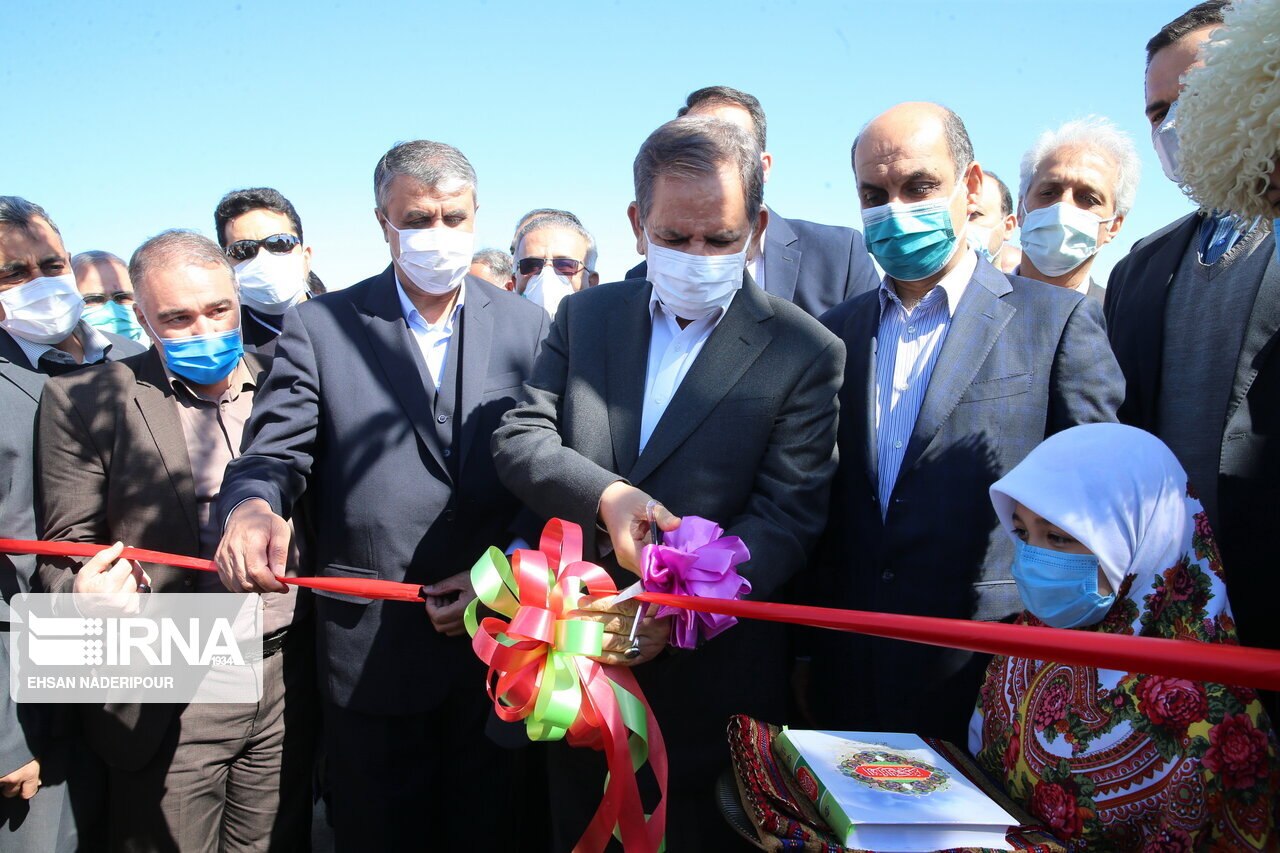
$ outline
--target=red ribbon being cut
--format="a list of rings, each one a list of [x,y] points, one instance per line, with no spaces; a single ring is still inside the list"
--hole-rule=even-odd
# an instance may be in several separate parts
[[[639,600],[698,611],[860,633],[985,653],[1000,654],[1095,667],[1280,691],[1280,651],[1230,645],[953,619],[857,611],[753,601],[722,600],[650,593],[636,595]],[[420,601],[419,585],[380,580],[363,580],[344,578],[279,578],[288,583],[375,599]],[[0,552],[60,556],[92,556],[107,547],[93,544],[15,540],[0,540]],[[195,569],[214,570],[212,562],[126,547],[125,558]]]

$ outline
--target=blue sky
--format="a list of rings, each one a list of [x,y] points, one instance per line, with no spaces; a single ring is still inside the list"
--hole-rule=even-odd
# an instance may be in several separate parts
[[[1142,113],[1143,44],[1158,28],[1191,5],[1191,0],[792,2],[468,2],[464,3],[238,2],[49,2],[10,2],[4,13],[6,60],[2,77],[9,118],[0,146],[0,194],[19,194],[45,206],[62,229],[70,252],[102,248],[126,256],[149,235],[174,226],[212,232],[212,210],[223,192],[245,186],[274,185],[299,207],[316,270],[331,287],[349,284],[382,270],[390,258],[373,217],[372,170],[379,156],[396,141],[425,137],[456,145],[472,160],[479,177],[478,245],[508,246],[516,218],[530,207],[564,207],[576,212],[599,239],[601,280],[613,280],[638,260],[625,211],[632,194],[631,163],[639,144],[698,87],[722,82],[756,94],[766,109],[775,167],[765,198],[783,216],[861,227],[847,154],[854,135],[869,118],[900,100],[934,100],[952,107],[966,120],[980,163],[1016,183],[1018,159],[1040,131],[1091,112],[1109,116],[1135,137],[1144,167],[1137,202],[1115,245],[1103,249],[1094,271],[1110,269],[1133,241],[1192,209],[1160,172]]]

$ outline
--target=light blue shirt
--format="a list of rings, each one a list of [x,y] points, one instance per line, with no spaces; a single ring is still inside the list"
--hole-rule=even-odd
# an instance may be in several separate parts
[[[83,364],[87,365],[96,364],[104,360],[112,344],[100,331],[85,321],[80,319],[72,332],[79,340],[83,348],[84,354]],[[70,364],[76,363],[73,357],[51,344],[34,343],[16,335],[10,335],[27,357],[34,368],[39,369],[39,361],[41,357],[47,355],[53,360]]]
[[[681,329],[674,315],[664,309],[656,294],[652,294],[649,303],[651,318],[651,328],[642,412],[639,451],[642,452],[671,400],[709,337],[724,315],[725,310],[717,309],[707,316],[689,323],[685,328]]]
[[[977,254],[967,249],[960,262],[910,310],[906,309],[886,275],[879,288],[880,318],[876,355],[876,422],[879,482],[878,489],[882,518],[886,513],[897,477],[938,357],[958,304],[976,267]]]
[[[396,275],[397,293],[404,316],[422,355],[437,392],[440,390],[445,365],[457,318],[463,306],[465,294],[465,283],[459,286],[457,299],[454,309],[435,324],[429,324],[412,303]]]

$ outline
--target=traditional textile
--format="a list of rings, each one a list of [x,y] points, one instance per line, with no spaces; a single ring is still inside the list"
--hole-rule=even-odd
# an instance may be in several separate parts
[[[981,766],[1004,783],[1010,795],[1056,832],[1072,851],[1277,850],[1273,813],[1280,769],[1271,725],[1253,689],[999,656],[989,665],[971,730],[971,746]],[[1079,630],[1233,644],[1237,641],[1223,580],[1223,570],[1206,516],[1172,453],[1155,437],[1125,425],[1098,424],[1072,428],[1049,439],[991,489],[993,504],[1008,531],[1014,500],[1047,519],[1094,552],[1118,596],[1103,622]],[[1020,624],[1043,625],[1030,612],[1023,612]]]

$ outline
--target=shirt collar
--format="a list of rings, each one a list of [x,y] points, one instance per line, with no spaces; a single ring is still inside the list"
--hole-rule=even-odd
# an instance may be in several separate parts
[[[410,326],[416,326],[425,330],[438,331],[448,334],[452,333],[455,320],[464,304],[466,288],[466,281],[459,285],[457,298],[454,309],[449,314],[434,325],[427,322],[409,298],[402,284],[396,270],[395,275],[398,297],[403,314]]]
[[[95,364],[104,360],[112,345],[110,340],[99,330],[81,319],[72,332],[80,341],[84,351],[84,365]],[[69,356],[52,344],[35,343],[15,335],[11,335],[30,361],[33,368],[39,369],[39,359],[50,352],[57,352],[56,360],[71,360]]]
[[[943,299],[950,317],[954,317],[955,311],[976,269],[978,259],[976,251],[962,248],[963,255],[959,263],[939,281],[935,287],[927,293],[916,307],[932,304],[939,299]],[[886,275],[882,280],[878,293],[882,317],[890,302],[902,306],[901,301]]]

